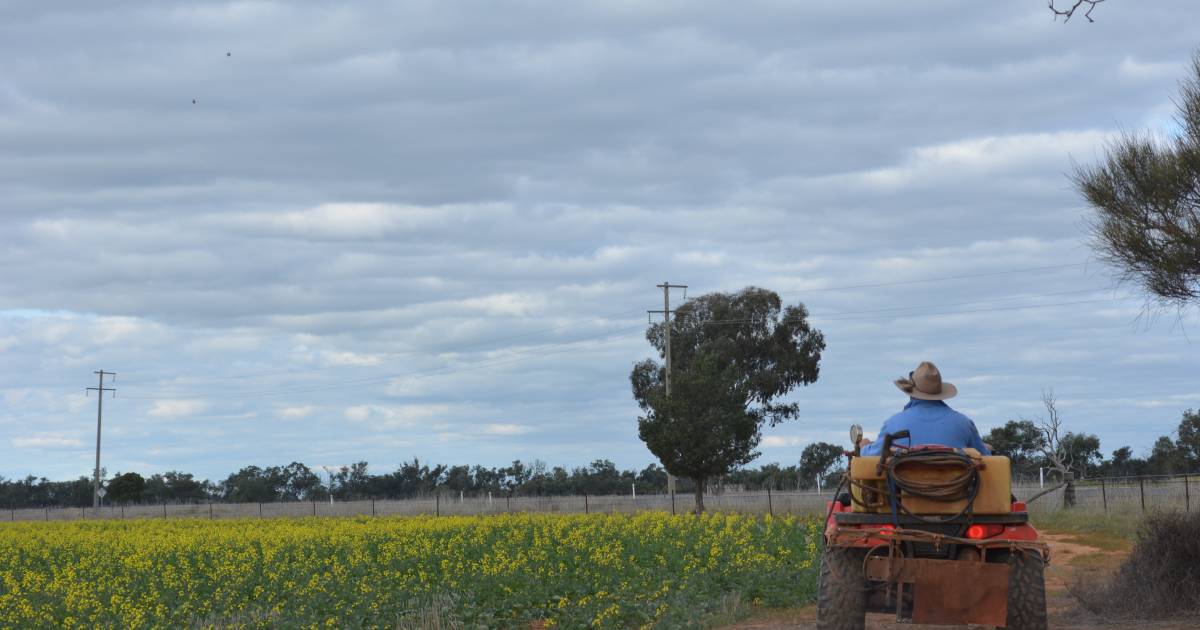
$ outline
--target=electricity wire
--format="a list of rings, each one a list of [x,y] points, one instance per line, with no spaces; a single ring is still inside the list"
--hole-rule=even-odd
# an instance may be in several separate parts
[[[533,355],[544,356],[566,352],[572,346],[591,341],[603,341],[632,336],[644,329],[643,323],[636,326],[606,332],[602,334],[557,343],[535,346],[523,351],[515,352],[501,360],[471,362],[464,366],[447,366],[430,370],[379,375],[361,379],[342,380],[334,383],[296,387],[274,388],[229,393],[221,397],[232,399],[252,398],[316,392],[383,383],[405,378],[413,379],[448,374],[523,361]],[[1049,308],[1116,301],[1118,297],[1102,299],[1015,306],[889,315],[871,315],[864,317],[835,317],[823,318],[812,315],[813,320],[832,321],[883,319],[899,319],[988,312]],[[169,400],[181,398],[196,398],[185,391],[176,390],[173,394],[159,391],[146,396],[124,396],[125,399],[142,400]],[[705,326],[753,322],[753,319],[714,320],[696,323]],[[790,321],[782,318],[781,322]]]
[[[792,295],[816,292],[831,292],[910,285],[1043,271],[1084,266],[1085,262],[1029,267],[978,273],[878,283],[817,288],[780,292],[779,295]],[[503,337],[489,339],[432,350],[412,350],[374,354],[389,359],[418,355],[441,354],[451,353],[533,336],[577,328],[580,324],[574,323]],[[366,368],[375,366],[315,366],[295,369],[247,372],[233,375],[224,375],[187,378],[190,383],[236,380],[276,376],[311,374],[330,370],[359,367]],[[598,319],[605,320],[622,320],[634,314],[644,314],[643,308],[609,315]],[[462,301],[478,296],[469,296],[434,300],[425,304]],[[123,382],[129,385],[153,383],[158,381],[127,379]]]

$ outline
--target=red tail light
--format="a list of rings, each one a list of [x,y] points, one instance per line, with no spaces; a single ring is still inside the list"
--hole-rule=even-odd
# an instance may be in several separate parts
[[[999,524],[975,524],[968,527],[966,534],[966,538],[976,540],[992,537],[998,535],[1004,531],[1004,526]]]

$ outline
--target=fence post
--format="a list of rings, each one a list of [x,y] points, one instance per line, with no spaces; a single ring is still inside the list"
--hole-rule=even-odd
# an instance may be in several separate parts
[[[435,494],[435,516],[440,517],[440,494]]]
[[[209,500],[208,504],[210,515],[210,519],[211,521],[214,517],[213,512],[212,502],[210,501]]]
[[[1190,500],[1189,479],[1188,475],[1184,474],[1185,496],[1185,512],[1190,512]]]
[[[671,512],[673,516],[676,514],[675,499],[675,494],[673,490],[670,495],[671,497]]]
[[[1101,477],[1100,479],[1102,492],[1103,507],[1106,514],[1107,510],[1106,487],[1105,478]]]
[[[771,488],[769,484],[767,487],[768,502],[769,514],[773,517],[773,504],[772,499]]]
[[[1140,490],[1141,506],[1144,513],[1146,510],[1145,502],[1144,485],[1144,478],[1141,476],[1138,477]]]
[[[262,516],[262,503],[260,502],[258,502],[258,512],[260,519]]]
[[[312,512],[313,516],[316,516],[316,504],[315,500],[313,501],[312,502]]]
[[[584,493],[585,509],[585,515],[589,513],[588,496],[586,492]]]
[[[123,503],[120,507],[120,513],[121,515],[120,517],[123,521],[124,519],[124,508]]]
[[[506,512],[511,512],[511,495],[507,495],[509,496],[506,496]]]
[[[372,496],[371,501],[371,512],[373,517],[376,516],[375,501],[375,500]]]
[[[45,507],[45,520],[48,521],[49,521],[48,507]]]
[[[86,520],[86,508],[84,507],[85,508],[81,508],[81,518],[82,520]]]

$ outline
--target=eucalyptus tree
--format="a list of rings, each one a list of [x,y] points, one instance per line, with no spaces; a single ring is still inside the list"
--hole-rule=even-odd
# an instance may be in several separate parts
[[[639,419],[639,436],[670,474],[693,479],[697,514],[703,512],[703,494],[706,482],[756,458],[763,424],[774,425],[799,417],[799,404],[780,400],[795,388],[818,380],[820,356],[826,345],[822,333],[811,326],[803,303],[785,307],[776,292],[751,286],[735,293],[709,293],[680,305],[669,325],[671,356],[670,395],[667,391],[666,356],[668,323],[651,324],[645,335],[662,360],[648,359],[636,364],[631,372],[632,394],[645,414]]]

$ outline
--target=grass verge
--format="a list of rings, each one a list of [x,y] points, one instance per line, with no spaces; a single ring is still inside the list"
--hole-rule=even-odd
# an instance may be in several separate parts
[[[1127,551],[1132,548],[1143,514],[1105,514],[1101,512],[1077,510],[1056,510],[1031,514],[1031,522],[1038,529],[1047,533],[1071,535],[1068,541],[1098,548],[1107,551]]]

